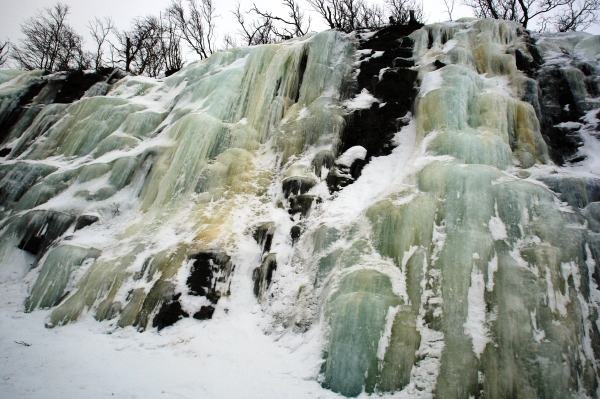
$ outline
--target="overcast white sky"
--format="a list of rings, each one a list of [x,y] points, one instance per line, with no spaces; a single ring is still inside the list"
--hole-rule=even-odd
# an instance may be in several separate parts
[[[118,26],[124,28],[128,25],[129,21],[135,17],[151,14],[157,14],[169,4],[170,0],[61,0],[71,7],[70,23],[82,33],[86,28],[87,21],[96,16],[111,16]],[[36,10],[54,5],[56,0],[0,0],[0,38],[16,38],[19,34],[19,25],[25,19],[34,14]],[[236,28],[231,13],[237,3],[237,0],[213,0],[219,16],[219,31],[229,31]],[[427,22],[434,22],[448,19],[441,0],[423,0],[423,4],[427,18]],[[249,8],[253,2],[261,9],[275,10],[280,7],[280,0],[241,0],[242,9]],[[466,7],[457,4],[454,17],[471,15],[470,10]],[[314,30],[319,30],[327,28],[315,14],[312,19]]]
[[[71,7],[70,23],[87,39],[87,22],[94,17],[111,16],[119,28],[127,28],[133,18],[150,14],[156,15],[168,5],[169,0],[62,0]],[[16,41],[20,38],[19,26],[26,18],[35,14],[37,10],[54,5],[56,0],[0,0],[0,40],[5,39]],[[217,21],[217,29],[220,34],[236,32],[237,28],[231,14],[238,0],[214,0],[219,17]],[[427,23],[448,20],[442,0],[422,0]],[[258,7],[274,11],[280,8],[280,0],[254,0]],[[453,17],[456,19],[463,16],[472,16],[470,9],[462,4],[462,0],[457,0]],[[326,28],[318,16],[313,14],[311,30],[321,30]],[[252,4],[253,0],[240,0],[243,9],[247,8]],[[600,26],[596,25],[589,31],[600,35]]]

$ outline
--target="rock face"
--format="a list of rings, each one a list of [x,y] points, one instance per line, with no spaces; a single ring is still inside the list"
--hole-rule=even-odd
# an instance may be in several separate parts
[[[407,26],[401,25],[394,25],[380,30],[374,33],[358,34],[359,41],[360,63],[356,86],[356,93],[366,90],[375,96],[376,100],[369,107],[356,109],[347,118],[347,124],[340,138],[341,143],[340,154],[353,146],[361,146],[365,148],[369,157],[388,154],[393,147],[392,138],[408,120],[404,118],[412,109],[417,90],[416,86],[417,72],[413,67],[414,63],[413,59],[414,41],[409,36],[413,31],[419,29],[422,25],[416,24]]]
[[[599,390],[600,222],[600,39],[586,34],[534,35],[507,21],[463,20],[450,23],[385,27],[377,31],[346,34],[329,31],[279,44],[223,51],[157,81],[107,72],[45,75],[41,72],[0,71],[0,266],[32,283],[24,310],[49,309],[48,328],[76,321],[87,312],[114,327],[167,328],[183,318],[211,324],[237,313],[261,319],[268,333],[319,336],[315,379],[325,388],[352,398],[364,392],[420,398],[596,397]]]
[[[220,298],[229,294],[229,279],[234,269],[229,256],[223,253],[203,252],[194,255],[187,261],[191,263],[185,286],[185,292],[177,292],[169,299],[163,302],[152,322],[153,327],[160,329],[170,326],[182,318],[186,318],[191,314],[193,318],[200,320],[210,319]],[[206,298],[206,304],[198,306],[181,304],[189,296]]]

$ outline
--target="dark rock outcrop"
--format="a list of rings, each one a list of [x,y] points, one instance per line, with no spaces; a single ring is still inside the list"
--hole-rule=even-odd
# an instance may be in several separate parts
[[[597,96],[600,89],[596,78],[597,72],[594,66],[586,62],[576,62],[565,58],[564,62],[551,62],[545,63],[536,46],[535,41],[526,30],[522,34],[525,40],[529,54],[524,53],[518,49],[514,52],[517,68],[527,74],[531,78],[525,82],[522,98],[533,106],[540,122],[541,133],[548,147],[552,160],[560,166],[567,162],[574,163],[581,161],[582,157],[577,155],[578,149],[583,143],[577,127],[564,122],[580,122],[580,118],[593,106],[588,102],[588,98]]]
[[[273,273],[277,269],[276,254],[270,253],[264,257],[262,262],[260,266],[255,269],[253,273],[254,287],[254,293],[258,299],[263,298],[269,287],[272,281]]]
[[[193,318],[200,320],[202,320],[211,319],[213,315],[215,310],[214,306],[201,306],[200,310],[198,312],[194,313]]]
[[[361,146],[367,149],[368,157],[390,154],[393,147],[391,141],[394,135],[403,126],[402,117],[411,111],[417,93],[416,86],[417,72],[409,68],[415,64],[412,60],[414,42],[407,36],[415,30],[423,26],[416,23],[406,25],[393,25],[382,29],[365,40],[360,40],[360,50],[372,50],[360,64],[355,93],[359,94],[365,88],[378,99],[370,108],[354,110],[347,118],[347,124],[342,134],[339,150],[339,154],[354,146]]]
[[[290,235],[292,240],[292,244],[295,244],[298,240],[300,237],[302,233],[302,228],[298,225],[294,225],[290,230]]]
[[[16,231],[24,232],[17,247],[39,257],[46,251],[55,240],[65,233],[75,220],[75,217],[66,213],[50,210],[36,210],[28,213],[21,217],[16,226]]]
[[[172,325],[178,321],[183,318],[189,317],[189,314],[184,311],[183,310],[179,301],[181,295],[180,293],[175,295],[169,300],[163,303],[160,309],[154,318],[152,324],[152,326],[157,328],[159,330]]]
[[[283,179],[282,184],[282,189],[285,197],[288,198],[293,195],[298,195],[303,194],[307,192],[316,184],[315,180],[307,177],[298,176],[294,176]]]
[[[214,252],[202,252],[190,257],[194,260],[186,283],[189,289],[189,295],[204,296],[212,302],[216,304],[222,295],[228,294],[229,287],[224,285],[234,269],[229,256],[224,253]]]
[[[317,196],[308,194],[301,194],[299,195],[291,196],[289,200],[290,208],[289,206],[288,212],[292,215],[299,213],[301,216],[306,217],[310,211],[313,205],[321,202],[321,198]]]
[[[189,318],[191,312],[193,318],[200,320],[210,319],[215,311],[215,306],[221,297],[229,294],[229,280],[234,268],[230,258],[227,254],[219,252],[201,252],[189,257],[193,262],[190,272],[186,282],[188,289],[186,293],[179,292],[172,295],[170,299],[162,303],[160,309],[154,318],[152,323],[153,327],[160,329],[172,325],[182,318]],[[200,296],[204,296],[211,304],[201,306],[196,310],[188,312],[183,309],[181,301],[183,295]]]
[[[253,233],[253,237],[256,241],[261,247],[263,253],[270,251],[273,237],[274,233],[275,227],[274,223],[270,222],[266,222],[256,226]]]
[[[98,216],[94,215],[82,215],[78,217],[75,223],[75,230],[79,230],[95,223],[99,220]]]

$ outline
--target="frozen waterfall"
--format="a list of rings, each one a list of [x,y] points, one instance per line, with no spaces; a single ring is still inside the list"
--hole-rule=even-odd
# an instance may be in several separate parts
[[[344,33],[328,31],[278,44],[222,51],[161,80],[129,76],[88,77],[89,87],[74,95],[56,89],[70,86],[68,74],[45,75],[40,71],[0,71],[0,287],[23,287],[18,307],[30,316],[42,312],[50,329],[93,316],[108,332],[130,327],[151,335],[184,319],[198,319],[198,325],[239,317],[253,317],[270,338],[310,337],[311,379],[327,390],[350,397],[375,393],[405,398],[572,398],[600,396],[600,331],[600,37],[581,33],[534,35],[507,21],[470,19],[424,26],[392,26],[373,32]]]

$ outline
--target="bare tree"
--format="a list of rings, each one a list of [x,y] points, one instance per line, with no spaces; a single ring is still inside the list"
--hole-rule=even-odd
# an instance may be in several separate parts
[[[416,21],[421,21],[423,18],[423,10],[421,6],[417,4],[415,0],[386,0],[385,2],[387,6],[388,11],[395,22],[399,24],[406,24],[410,22],[412,18]],[[412,17],[411,16],[412,11]]]
[[[187,11],[181,0],[173,0],[167,11],[172,15],[172,16],[182,37],[189,46],[193,50],[199,55],[201,59],[207,58],[213,51],[215,43],[215,11],[212,0],[187,0]]]
[[[235,48],[237,47],[237,43],[233,35],[228,33],[229,34],[225,34],[223,41],[224,49],[226,50],[230,49]]]
[[[367,6],[364,2],[359,5],[359,12],[356,17],[356,28],[375,28],[379,27],[384,26],[386,22],[385,19],[386,10],[382,7],[375,5]]]
[[[566,5],[570,0],[467,0],[465,3],[473,9],[475,16],[485,18],[501,19],[519,22],[526,28],[532,18],[548,13],[559,7]]]
[[[532,20],[540,19],[542,23],[542,29],[550,23],[560,30],[571,30],[585,27],[598,20],[598,16],[599,4],[598,0],[466,0],[465,4],[471,7],[477,17],[501,19],[509,20],[519,22],[524,28],[528,28]]]
[[[0,66],[4,65],[8,59],[9,52],[10,46],[10,42],[7,40],[8,41],[0,42]]]
[[[117,39],[117,43],[113,45],[118,58],[117,63],[121,64],[125,71],[136,74],[148,74],[151,76],[156,76],[155,71],[160,63],[161,53],[160,45],[161,39],[161,34],[160,23],[157,17],[151,16],[135,19],[132,28],[128,31],[116,31],[115,35]]]
[[[455,0],[443,0],[450,22],[451,21],[453,20],[452,16],[454,9],[455,4]]]
[[[82,48],[82,39],[66,21],[69,11],[69,7],[62,3],[58,3],[51,8],[47,8],[40,12],[34,17],[29,18],[20,28],[24,38],[18,46],[13,46],[12,56],[23,69],[42,69],[50,71],[85,68],[87,64],[86,55]]]
[[[598,13],[600,9],[600,0],[576,0],[569,2],[565,8],[565,11],[558,14],[552,22],[557,31],[564,32],[569,31],[584,30],[594,23],[598,21]]]
[[[114,23],[110,17],[105,17],[101,19],[97,17],[88,22],[88,30],[94,42],[94,53],[93,57],[94,67],[97,70],[103,66],[104,60],[103,61],[105,47],[108,43],[108,38],[110,34],[114,29]]]
[[[62,35],[59,40],[60,42],[56,56],[55,70],[61,71],[72,70],[80,70],[89,69],[91,65],[89,54],[83,50],[83,40],[81,36],[70,29],[67,29]]]
[[[265,10],[260,10],[254,3],[251,11],[264,19],[262,20],[268,20],[277,25],[273,27],[273,34],[279,39],[283,40],[295,37],[304,36],[310,28],[310,17],[309,17],[305,26],[305,15],[300,9],[299,4],[294,0],[283,0],[282,2],[287,12],[287,16],[283,18]]]
[[[359,2],[355,0],[307,0],[308,2],[314,9],[324,19],[331,29],[337,29],[349,32],[355,29],[356,16],[358,12]]]
[[[273,23],[272,19],[268,17],[260,16],[257,18],[253,18],[250,11],[245,12],[241,10],[240,4],[238,3],[232,12],[240,28],[240,35],[245,44],[250,46],[255,45],[266,44],[275,42],[277,40],[273,32]],[[244,17],[246,16],[250,16],[250,21]]]
[[[167,76],[181,69],[183,65],[181,46],[181,41],[177,27],[177,23],[174,19],[172,14],[168,13],[160,16],[160,41],[161,55],[164,65],[165,73]]]
[[[325,21],[331,29],[336,29],[348,32],[358,29],[365,28],[375,28],[384,25],[385,15],[389,13],[390,21],[403,24],[408,23],[411,19],[411,14],[417,20],[422,18],[422,8],[418,6],[414,0],[385,0],[386,7],[384,8],[374,5],[370,5],[362,0],[306,0],[313,8]]]

